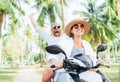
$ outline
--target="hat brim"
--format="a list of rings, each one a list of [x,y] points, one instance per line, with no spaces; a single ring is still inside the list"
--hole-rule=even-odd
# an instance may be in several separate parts
[[[65,31],[66,35],[70,36],[70,32],[73,25],[76,24],[83,24],[84,26],[84,35],[87,34],[90,28],[90,24],[87,22],[86,21],[77,19],[78,20],[74,20],[68,24],[67,25],[65,29]]]

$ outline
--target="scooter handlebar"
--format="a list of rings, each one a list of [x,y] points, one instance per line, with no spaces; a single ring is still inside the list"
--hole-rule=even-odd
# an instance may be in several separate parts
[[[91,68],[100,68],[98,67],[103,66],[109,68],[110,68],[110,66],[102,64],[98,64],[95,66]]]
[[[110,68],[110,66],[101,64],[101,66],[106,66],[104,67]]]
[[[55,68],[55,65],[51,65],[50,68]]]

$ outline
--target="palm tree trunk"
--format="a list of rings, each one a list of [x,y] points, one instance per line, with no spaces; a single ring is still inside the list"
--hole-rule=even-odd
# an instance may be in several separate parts
[[[21,10],[21,7],[20,0],[18,0],[18,4],[19,4]]]
[[[108,44],[108,48],[106,52],[105,59],[107,63],[110,63],[110,55],[111,53],[110,48],[110,44]]]
[[[63,0],[61,0],[61,5],[62,17],[62,23],[63,31],[65,26],[64,21],[64,13],[63,4]]]
[[[116,57],[115,53],[114,44],[112,48],[112,53],[114,61],[115,62],[116,61]]]
[[[113,45],[115,46],[115,54],[116,58],[115,60],[117,63],[117,56],[118,58],[117,53],[117,45]]]
[[[41,45],[42,44],[41,41],[41,36],[39,36],[39,44],[38,45],[40,49],[39,58],[40,67],[42,67],[42,60],[41,56],[42,52]]]
[[[40,52],[39,56],[40,60],[40,67],[42,67],[45,62],[46,51],[43,43],[43,38],[41,37],[39,37],[39,42]]]
[[[2,60],[1,62],[2,50],[2,24],[3,18],[3,14],[0,14],[0,66],[1,68]]]
[[[97,30],[96,26],[95,28],[94,26],[94,31],[93,35],[94,39],[94,43],[97,44],[98,42]]]

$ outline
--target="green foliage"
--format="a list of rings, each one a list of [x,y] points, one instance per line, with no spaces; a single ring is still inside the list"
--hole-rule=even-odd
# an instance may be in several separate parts
[[[102,71],[105,75],[109,76],[108,77],[111,81],[112,82],[119,82],[120,81],[119,78],[119,71],[120,65],[116,63],[113,63],[109,65],[111,67],[109,68],[101,68]]]
[[[47,13],[48,11],[49,14],[50,22],[55,22],[55,17],[56,19],[55,15],[54,10],[53,12],[54,8],[52,4],[51,3],[48,7]]]
[[[4,13],[5,12],[10,13],[8,14],[14,15],[15,10],[14,12],[15,8],[19,13],[19,14],[24,15],[25,13],[18,5],[16,1],[12,0],[0,0],[0,12]],[[6,6],[6,4],[7,4],[7,5]]]
[[[112,19],[116,18],[117,14],[117,9],[116,5],[115,0],[109,0],[107,1],[107,5],[109,8],[109,13],[108,13],[110,18],[114,18]]]
[[[0,68],[0,82],[13,82],[15,76],[17,72],[17,70],[20,68]]]
[[[48,15],[48,18],[49,16],[50,22],[55,22],[55,17],[56,19],[55,14],[54,10],[55,12],[54,8],[55,10],[54,5],[55,4],[50,3],[49,4],[44,6],[43,4],[43,6],[40,14],[38,18],[38,24],[42,27],[44,27],[45,19]]]
[[[39,54],[35,55],[33,57],[34,62],[38,62],[40,59]]]
[[[8,1],[4,0],[0,0],[0,10],[3,14],[6,10],[8,13],[14,14],[14,12],[12,8],[10,3]],[[7,4],[7,5],[6,6],[6,4]]]
[[[38,21],[37,21],[40,26],[43,27],[45,22],[46,15],[47,13],[46,12],[47,8],[45,7],[43,7],[40,14],[38,18]]]
[[[113,29],[112,31],[110,28],[106,28],[104,29],[106,37],[111,40],[113,41],[116,37],[116,35]]]
[[[18,6],[17,2],[13,1],[15,0],[10,0],[9,3],[11,3],[12,6],[16,9],[18,9],[16,10],[20,13],[18,14],[25,15],[25,12],[21,9],[20,5]]]
[[[7,59],[6,57],[6,61],[8,64],[12,64],[13,58],[10,56],[7,57],[6,55]]]
[[[116,11],[115,7],[114,9],[112,5],[111,8],[109,5],[109,8],[107,4],[106,6],[107,1],[102,3],[98,5],[97,4],[97,0],[87,0],[87,3],[82,4],[87,11],[78,12],[76,12],[81,14],[81,16],[79,16],[84,18],[82,19],[89,21],[91,26],[91,29],[88,35],[89,37],[93,37],[90,42],[92,43],[96,43],[100,44],[101,43],[105,43],[110,41],[114,41],[114,40],[116,37],[116,30],[118,29],[116,29],[120,22],[120,20],[118,20],[116,12]],[[112,3],[111,3],[111,4],[115,5]],[[116,13],[111,13],[114,12]]]
[[[29,4],[29,0],[23,0],[24,2]]]
[[[10,31],[13,36],[17,31],[16,32],[17,29],[22,27],[22,25],[18,18],[14,17],[16,16],[11,16],[10,18],[11,22],[9,23],[9,27],[8,25]]]
[[[31,40],[32,38],[32,33],[29,25],[27,25],[25,31],[25,35],[26,35],[28,40]]]
[[[55,22],[57,14],[60,18],[61,20],[62,18],[62,13],[60,9],[60,5],[62,2],[63,1],[63,4],[66,5],[67,5],[67,4],[66,0],[53,1],[54,0],[35,0],[37,3],[38,4],[34,5],[40,12],[40,14],[37,21],[38,21],[38,24],[42,27],[44,27],[44,25],[46,18],[49,18],[50,22],[50,24],[53,22]]]
[[[65,6],[69,6],[68,5],[66,0],[60,0],[60,3],[63,1],[63,3]]]

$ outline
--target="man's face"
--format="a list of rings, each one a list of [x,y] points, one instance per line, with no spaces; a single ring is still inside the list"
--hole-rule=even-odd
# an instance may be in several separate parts
[[[52,25],[51,32],[52,32],[54,36],[59,37],[61,36],[61,28],[59,24],[57,23],[53,23]]]

